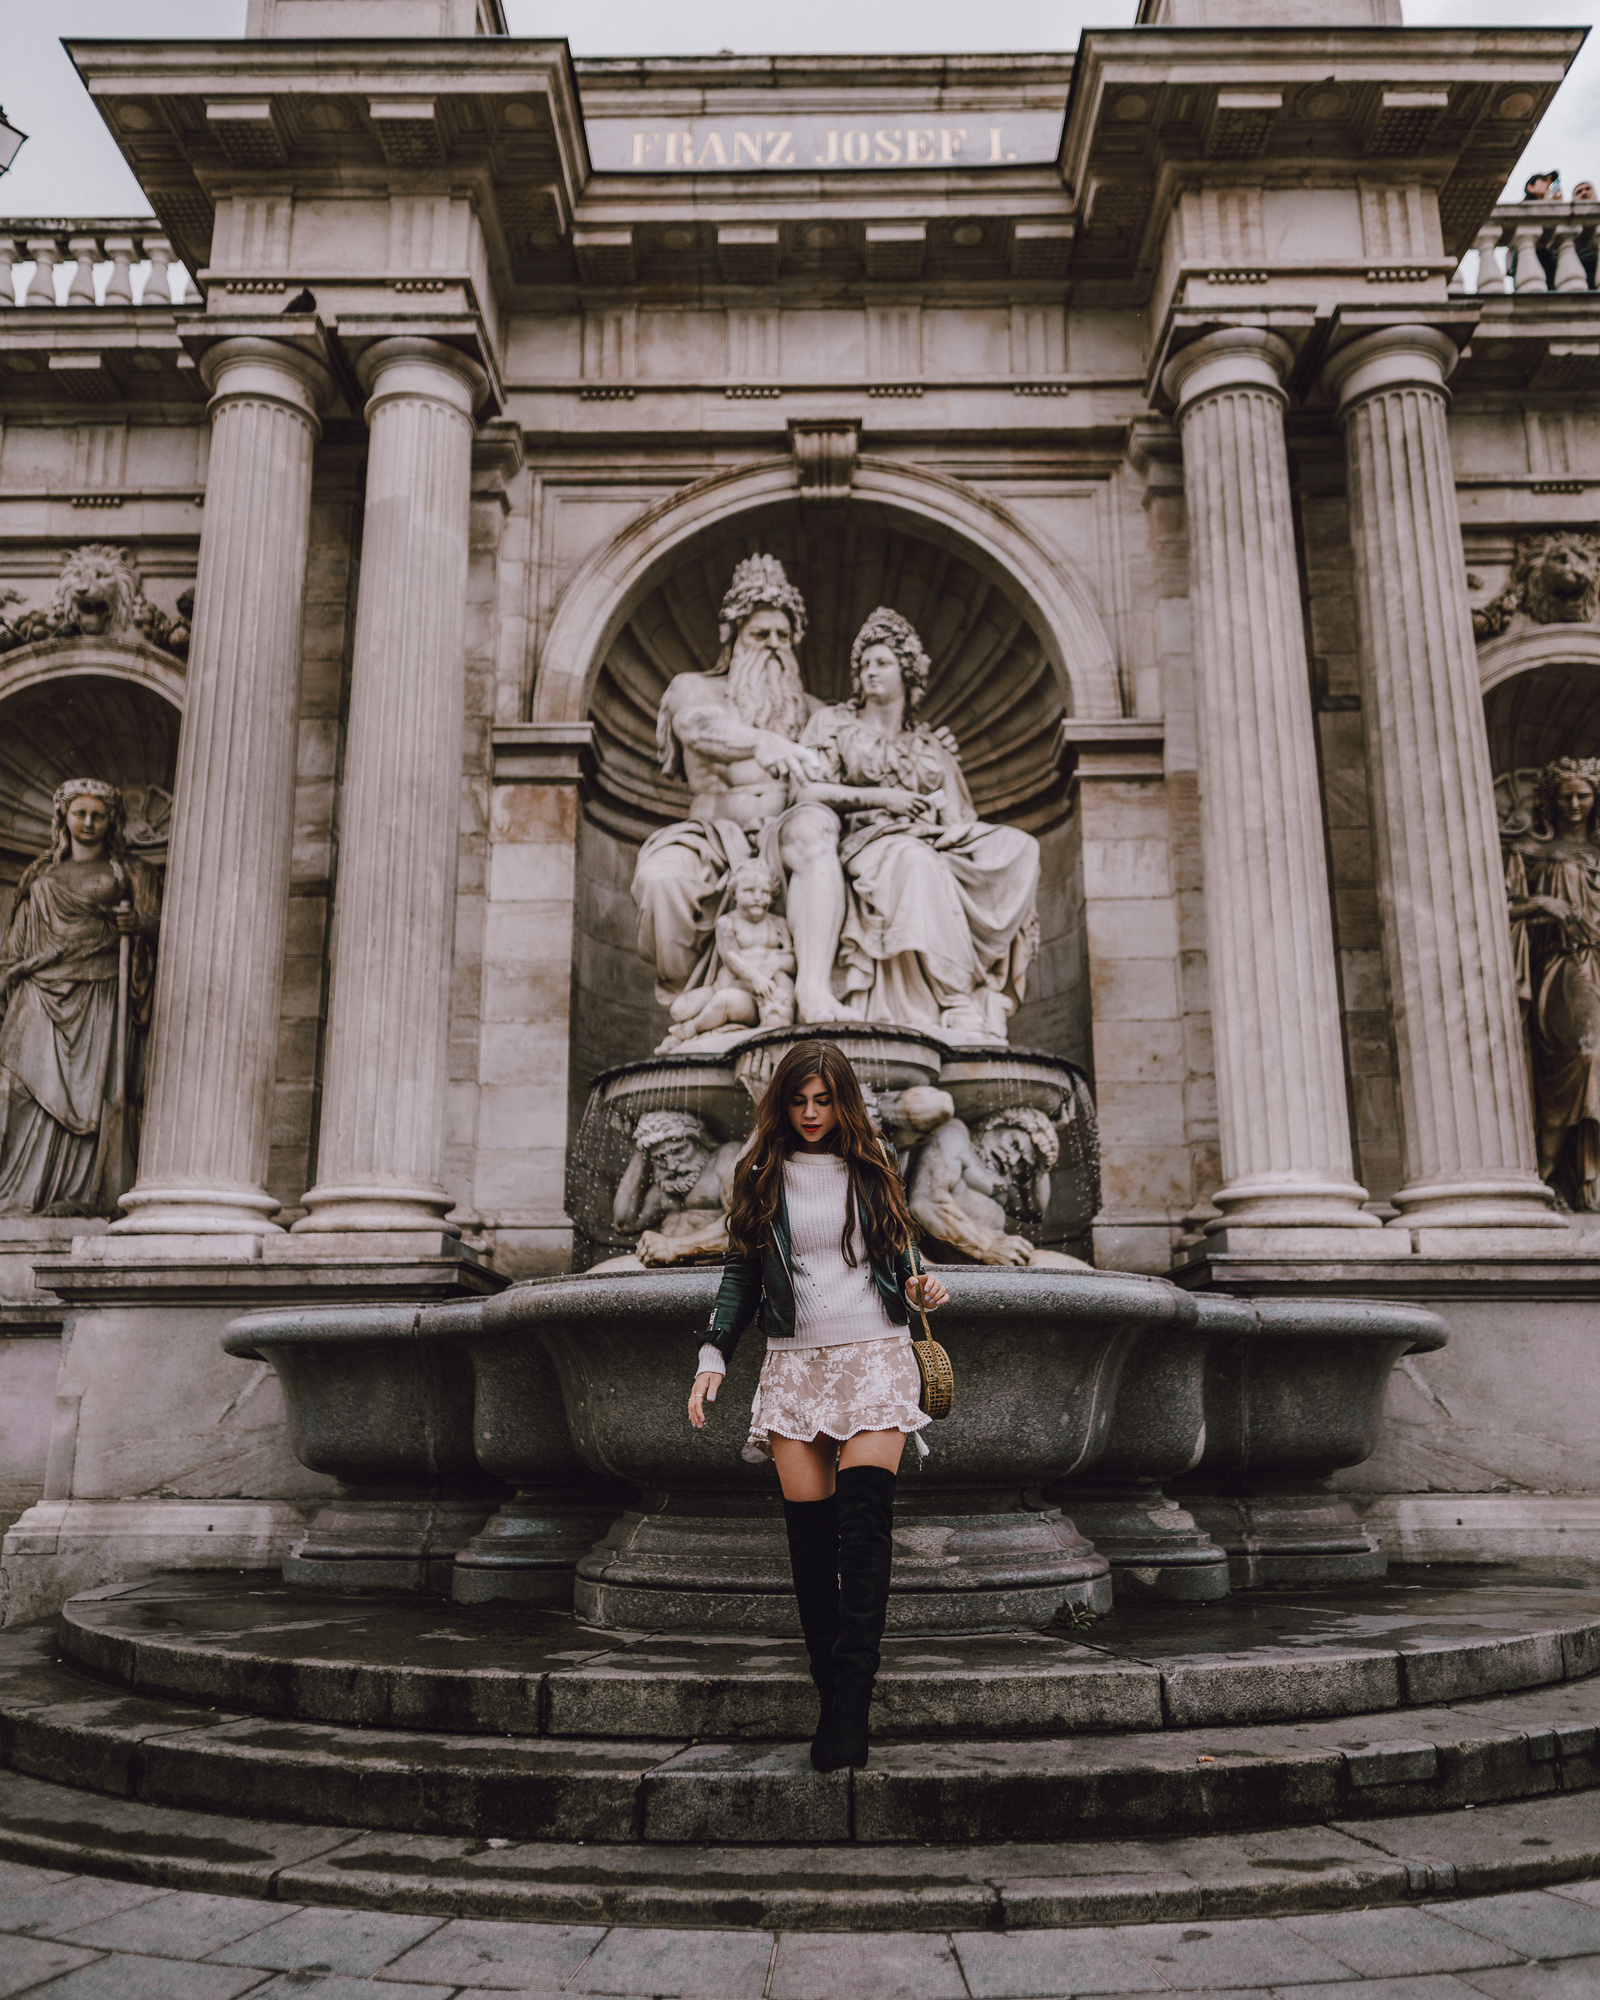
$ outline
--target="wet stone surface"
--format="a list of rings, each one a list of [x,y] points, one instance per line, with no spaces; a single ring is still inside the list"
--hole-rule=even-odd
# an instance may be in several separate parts
[[[593,1632],[561,1612],[356,1595],[337,1599],[256,1576],[205,1575],[107,1589],[74,1600],[63,1615],[62,1654],[87,1672],[149,1696],[311,1721],[400,1729],[608,1738],[758,1740],[809,1737],[816,1707],[799,1643],[757,1636]],[[1212,1605],[1137,1604],[1119,1608],[1082,1631],[910,1637],[885,1643],[878,1728],[889,1737],[1058,1735],[1275,1722],[1475,1699],[1577,1679],[1600,1665],[1600,1580],[1579,1570],[1396,1568],[1386,1581],[1335,1592],[1253,1593]]]

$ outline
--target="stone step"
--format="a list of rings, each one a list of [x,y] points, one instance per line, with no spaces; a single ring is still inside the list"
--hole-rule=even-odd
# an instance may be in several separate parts
[[[47,1628],[0,1634],[0,1762],[26,1775],[156,1804],[380,1832],[647,1845],[975,1844],[1144,1838],[1426,1813],[1585,1789],[1599,1779],[1600,1680],[1579,1680],[1458,1704],[1304,1722],[1029,1739],[879,1743],[866,1770],[817,1776],[802,1744],[621,1740],[456,1734],[288,1721],[108,1690],[57,1660]]]
[[[559,1613],[504,1606],[471,1607],[361,1594],[332,1598],[259,1576],[184,1575],[93,1592],[69,1602],[62,1619],[62,1652],[88,1672],[138,1693],[298,1721],[429,1732],[604,1740],[808,1740],[817,1708],[799,1643],[755,1636],[596,1632]],[[1600,1667],[1600,1592],[1588,1577],[1563,1586],[1546,1572],[1396,1569],[1388,1580],[1345,1593],[1251,1593],[1216,1604],[1122,1606],[1083,1630],[889,1639],[874,1724],[885,1737],[965,1740],[1198,1729],[1364,1714],[1470,1699],[1580,1677]]]
[[[1249,1918],[1399,1905],[1584,1880],[1600,1871],[1600,1790],[1458,1812],[1184,1838],[979,1846],[602,1847],[533,1840],[484,1841],[231,1817],[96,1795],[0,1770],[0,1857],[47,1869],[104,1875],[158,1887],[311,1904],[505,1920],[801,1930],[983,1930]]]

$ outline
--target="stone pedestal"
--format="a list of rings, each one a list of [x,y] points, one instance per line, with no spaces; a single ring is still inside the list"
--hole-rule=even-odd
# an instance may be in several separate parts
[[[1457,1232],[1491,1231],[1501,1254],[1562,1248],[1562,1224],[1536,1171],[1529,1083],[1521,1044],[1492,778],[1465,578],[1444,385],[1457,353],[1447,335],[1427,326],[1400,326],[1362,336],[1334,356],[1324,378],[1337,397],[1345,434],[1359,625],[1363,722],[1370,779],[1378,889],[1398,1056],[1404,1178],[1391,1231],[1414,1231],[1421,1254],[1472,1254]]]
[[[279,1203],[266,1191],[271,1096],[280,1016],[292,848],[302,621],[313,447],[330,381],[319,363],[287,342],[242,336],[217,343],[200,362],[211,390],[213,431],[158,959],[138,1179],[113,1230],[118,1235],[230,1239],[235,1254],[256,1254]]]
[[[1223,1184],[1212,1198],[1222,1215],[1213,1230],[1261,1232],[1312,1230],[1356,1243],[1379,1229],[1353,1176],[1318,777],[1283,425],[1284,379],[1292,357],[1286,342],[1258,328],[1233,328],[1205,335],[1170,362],[1164,384],[1177,403],[1182,433],[1193,616],[1202,838]]]
[[[472,413],[482,380],[470,359],[435,340],[396,338],[377,341],[360,362],[371,434],[332,946],[333,965],[316,1184],[306,1195],[301,1234],[437,1230],[453,1202],[441,1183],[462,750]]]

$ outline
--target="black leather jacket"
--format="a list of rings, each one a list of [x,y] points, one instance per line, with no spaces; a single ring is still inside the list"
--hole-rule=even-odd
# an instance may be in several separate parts
[[[754,1319],[760,1333],[770,1339],[792,1338],[796,1327],[790,1227],[786,1202],[781,1193],[772,1238],[760,1252],[748,1255],[731,1247],[726,1254],[722,1279],[704,1341],[717,1347],[726,1362],[731,1359],[740,1337]],[[890,1321],[903,1325],[909,1320],[904,1288],[914,1272],[909,1247],[887,1262],[869,1254],[870,1268]],[[869,1241],[864,1214],[859,1217],[863,1241]]]

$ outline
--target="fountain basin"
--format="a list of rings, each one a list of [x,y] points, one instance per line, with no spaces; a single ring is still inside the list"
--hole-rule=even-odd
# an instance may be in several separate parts
[[[1176,1483],[1197,1524],[1228,1553],[1234,1587],[1285,1586],[1370,1580],[1385,1575],[1388,1561],[1380,1543],[1362,1527],[1347,1499],[1321,1484],[1335,1471],[1361,1463],[1375,1450],[1389,1376],[1402,1355],[1444,1347],[1449,1333],[1438,1315],[1409,1302],[1333,1299],[1248,1301],[1199,1294],[1201,1325],[1217,1334],[1208,1347],[1205,1387],[1205,1450],[1195,1473]]]
[[[705,1432],[691,1430],[685,1408],[698,1341],[708,1321],[720,1274],[714,1268],[593,1274],[516,1286],[492,1299],[423,1310],[422,1330],[438,1315],[475,1319],[474,1351],[539,1342],[555,1362],[573,1445],[591,1471],[640,1488],[640,1500],[577,1567],[576,1608],[585,1622],[604,1627],[792,1633],[798,1631],[775,1472],[741,1458],[764,1343],[752,1333],[741,1343]],[[972,1630],[1046,1622],[1067,1603],[1110,1608],[1109,1569],[1042,1489],[1090,1463],[1106,1442],[1125,1358],[1150,1327],[1194,1323],[1195,1301],[1163,1280],[1114,1274],[972,1268],[945,1271],[952,1301],[937,1318],[958,1382],[954,1416],[929,1430],[932,1455],[920,1471],[908,1444],[897,1495],[890,1630]]]
[[[1196,1323],[1154,1327],[1140,1336],[1124,1368],[1105,1445],[1088,1473],[1057,1484],[1049,1491],[1109,1562],[1116,1598],[1208,1603],[1227,1596],[1230,1586],[1229,1557],[1185,1507],[1165,1494],[1162,1483],[1196,1469],[1207,1446],[1206,1381],[1208,1350],[1229,1332],[1255,1333],[1258,1323],[1252,1306],[1226,1299],[1207,1299]]]
[[[379,1305],[265,1309],[243,1315],[224,1331],[223,1349],[237,1358],[266,1360],[283,1386],[291,1444],[302,1464],[340,1480],[342,1495],[318,1512],[303,1539],[291,1546],[284,1565],[284,1580],[316,1587],[449,1592],[453,1557],[485,1523],[503,1489],[479,1464],[473,1442],[473,1373],[464,1351],[449,1343],[418,1337],[416,1305]]]

